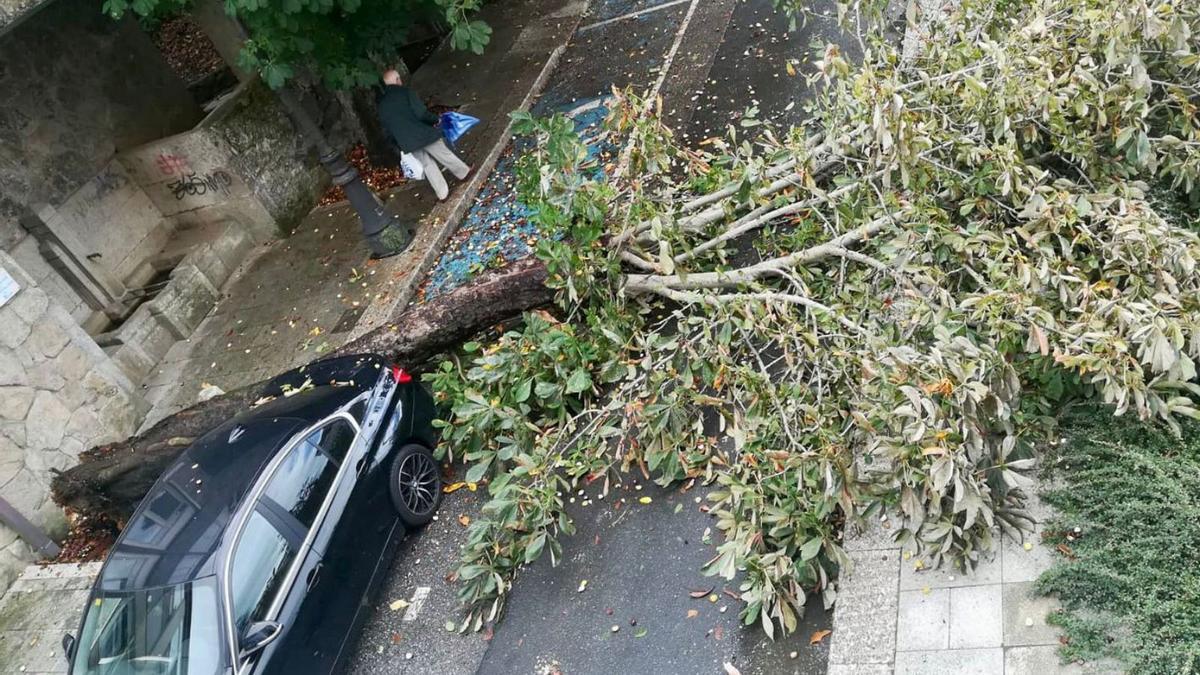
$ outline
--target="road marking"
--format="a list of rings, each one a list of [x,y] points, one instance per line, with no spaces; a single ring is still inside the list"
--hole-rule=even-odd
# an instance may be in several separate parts
[[[691,4],[677,33],[674,41],[662,65],[659,77],[652,88],[647,100],[653,101],[658,95],[668,75],[674,59],[678,52],[699,4],[699,0],[691,0]]]
[[[660,11],[693,0],[673,0],[664,4],[630,13],[590,24],[579,28],[577,32],[583,32],[598,28],[629,19]]]
[[[416,620],[421,610],[431,591],[431,587],[418,587],[410,601],[402,620],[405,622],[411,622]]]

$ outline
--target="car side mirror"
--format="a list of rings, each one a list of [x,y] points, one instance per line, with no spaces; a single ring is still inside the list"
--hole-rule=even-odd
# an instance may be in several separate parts
[[[66,658],[69,662],[73,658],[76,646],[76,640],[74,636],[70,634],[64,634],[61,643]]]
[[[239,658],[245,658],[261,650],[278,637],[282,628],[280,623],[268,621],[261,621],[250,624],[245,630],[239,642]]]

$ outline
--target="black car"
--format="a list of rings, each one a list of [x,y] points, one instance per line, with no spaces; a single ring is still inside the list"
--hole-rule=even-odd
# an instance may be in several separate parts
[[[406,372],[373,355],[330,359],[281,376],[269,385],[257,405],[194,442],[154,485],[116,541],[89,598],[77,638],[68,635],[62,640],[74,675],[202,675],[327,673],[338,669],[366,612],[365,600],[385,572],[392,552],[407,527],[420,526],[432,519],[441,497],[440,469],[429,451],[436,444],[433,401]]]

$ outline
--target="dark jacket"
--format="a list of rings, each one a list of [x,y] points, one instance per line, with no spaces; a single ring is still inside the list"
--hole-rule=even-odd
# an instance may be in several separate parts
[[[402,151],[411,152],[425,147],[443,138],[442,132],[433,126],[438,121],[438,117],[429,111],[421,100],[412,89],[404,85],[396,86],[385,86],[378,104],[380,119],[383,127]]]

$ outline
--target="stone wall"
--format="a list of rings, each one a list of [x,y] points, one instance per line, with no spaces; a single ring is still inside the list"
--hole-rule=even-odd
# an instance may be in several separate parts
[[[24,235],[17,222],[20,206],[43,202],[56,206],[104,169],[117,151],[191,128],[201,119],[201,112],[185,88],[132,17],[118,22],[102,14],[99,0],[53,0],[0,36],[0,249],[11,250]],[[0,2],[21,4],[19,0],[0,0]]]
[[[148,143],[120,154],[118,158],[161,213],[182,226],[228,219],[242,223],[260,240],[290,233],[314,206],[328,179],[315,157],[304,146],[273,94],[259,81],[244,83],[193,130]]]
[[[242,177],[275,220],[280,233],[289,234],[306,217],[328,185],[328,175],[320,165],[314,152],[308,149],[297,129],[285,113],[275,95],[261,82],[251,82],[242,86],[237,97],[208,117],[200,127],[229,153],[231,167]]]
[[[147,407],[134,386],[66,311],[49,297],[12,257],[0,251],[0,270],[12,277],[20,288],[15,295],[0,307],[0,495],[34,523],[51,532],[61,534],[65,525],[61,510],[49,499],[49,485],[53,469],[64,469],[77,463],[78,454],[86,448],[133,434]],[[31,557],[27,547],[9,530],[0,524],[0,592]]]

